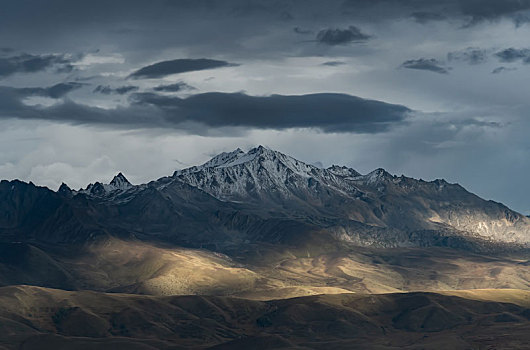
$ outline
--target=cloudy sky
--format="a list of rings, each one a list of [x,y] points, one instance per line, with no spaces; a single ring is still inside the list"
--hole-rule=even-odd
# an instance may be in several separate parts
[[[310,163],[349,165],[364,174],[380,166],[395,174],[430,180],[440,178],[459,183],[484,198],[500,201],[525,214],[530,214],[530,87],[530,0],[213,0],[89,0],[3,0],[0,17],[0,179],[18,178],[55,189],[64,181],[74,188],[84,187],[91,181],[108,181],[120,170],[135,184],[171,174],[174,170],[204,162],[219,152],[263,144]]]

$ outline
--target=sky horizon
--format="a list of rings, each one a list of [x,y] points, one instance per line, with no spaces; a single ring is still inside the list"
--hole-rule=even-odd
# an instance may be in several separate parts
[[[261,144],[310,164],[346,165],[364,174],[381,167],[393,174],[432,180],[439,178],[455,183],[484,198],[501,202],[525,215],[529,215],[530,124],[527,82],[530,76],[530,0],[452,0],[444,1],[396,0],[307,0],[242,0],[66,1],[6,0],[0,18],[0,179],[18,179],[55,189],[63,182],[76,189],[96,181],[107,182],[120,171],[133,183],[141,183],[172,174],[177,169],[203,163],[216,154],[240,148],[245,150]]]

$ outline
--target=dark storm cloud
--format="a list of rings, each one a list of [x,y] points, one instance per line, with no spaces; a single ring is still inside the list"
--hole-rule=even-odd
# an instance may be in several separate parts
[[[507,72],[516,70],[516,68],[512,68],[501,66],[492,70],[491,74],[498,74]]]
[[[145,78],[150,79],[155,78],[159,78],[174,74],[212,69],[226,67],[236,66],[237,65],[225,61],[202,58],[200,59],[178,59],[159,62],[142,68],[131,74],[131,78]]]
[[[155,127],[163,124],[160,114],[155,108],[134,108],[118,107],[114,109],[104,109],[76,103],[68,99],[62,102],[48,107],[42,106],[33,106],[27,105],[23,102],[24,98],[34,94],[30,91],[26,90],[0,86],[0,118],[37,119],[61,122],[68,122],[74,124],[115,125],[120,125],[127,128],[135,128],[149,126]]]
[[[109,86],[98,85],[93,91],[93,93],[99,93],[109,95],[112,93],[113,93],[113,89]]]
[[[16,73],[32,73],[46,70],[52,68],[59,72],[70,72],[73,68],[72,63],[80,57],[72,58],[62,55],[43,55],[21,54],[20,55],[7,57],[0,57],[0,79]]]
[[[368,35],[363,33],[362,33],[360,29],[354,26],[350,26],[345,29],[332,28],[324,29],[318,32],[316,39],[318,42],[329,45],[342,45],[351,43],[362,42],[366,41],[372,37]]]
[[[153,88],[154,91],[163,92],[176,92],[184,90],[195,90],[195,88],[183,82],[177,82],[177,83],[166,85],[160,85],[156,87]]]
[[[24,96],[16,88],[0,87],[0,118],[40,119],[60,121],[81,124],[102,124],[119,126],[126,128],[170,127],[187,131],[191,133],[204,133],[210,128],[274,129],[301,128],[314,128],[329,132],[375,133],[386,131],[405,122],[411,110],[403,106],[365,99],[345,94],[314,94],[294,96],[277,95],[265,96],[251,96],[240,93],[205,93],[183,98],[163,96],[152,93],[141,93],[133,94],[132,103],[129,107],[119,107],[112,109],[105,109],[78,104],[70,100],[48,107],[26,105],[22,101]]]
[[[420,58],[418,59],[408,60],[402,63],[401,67],[409,69],[421,70],[425,70],[441,74],[447,74],[449,73],[448,69],[442,66],[440,62],[435,59]]]
[[[519,24],[528,21],[528,16],[524,13],[530,9],[530,0],[447,0],[443,1],[433,0],[375,0],[371,1],[361,0],[344,0],[343,7],[348,15],[368,16],[373,20],[402,18],[410,15],[416,21],[423,24],[434,21],[449,20],[462,20],[466,22],[468,27],[483,21],[494,21],[503,18],[508,18]]]
[[[502,123],[491,121],[486,121],[480,120],[473,118],[467,118],[469,119],[454,120],[444,124],[450,126],[456,126],[458,130],[459,129],[463,127],[470,126],[480,127],[493,128],[501,128],[504,126]]]
[[[312,31],[307,29],[303,29],[299,27],[295,27],[294,29],[293,27],[293,30],[295,33],[304,35],[313,33]]]
[[[461,61],[466,62],[472,65],[480,64],[486,62],[488,58],[488,51],[476,48],[467,48],[467,49],[460,51],[449,52],[447,55],[447,59],[450,61]]]
[[[108,85],[99,85],[92,91],[95,93],[99,93],[108,95],[113,94],[117,94],[122,95],[126,94],[130,92],[136,91],[140,88],[138,86],[134,86],[130,85],[113,88]]]
[[[154,0],[148,3],[139,0],[89,1],[79,1],[49,0],[45,2],[36,0],[4,0],[0,13],[0,44],[10,47],[20,47],[37,53],[44,50],[69,51],[79,48],[81,41],[88,51],[103,47],[112,47],[115,52],[127,52],[127,63],[136,63],[149,60],[154,62],[160,58],[155,54],[168,49],[182,48],[193,57],[237,57],[238,61],[249,57],[272,58],[288,55],[319,55],[324,46],[306,48],[303,52],[294,32],[303,33],[324,44],[335,45],[368,40],[371,33],[365,33],[356,27],[346,28],[350,21],[362,28],[367,22],[372,26],[386,26],[390,21],[407,19],[423,22],[445,19],[460,28],[464,22],[497,19],[506,17],[523,19],[527,1],[461,0],[436,1],[432,0],[331,0],[327,1],[317,0],[266,1],[260,0],[208,0],[202,1],[180,0],[176,1]],[[278,40],[277,32],[288,33]],[[34,35],[37,27],[39,35]]]
[[[446,19],[448,18],[444,15],[440,13],[428,12],[415,12],[411,14],[411,17],[417,22],[423,24],[425,24],[432,21],[441,21]]]
[[[475,21],[497,19],[504,16],[512,16],[522,11],[530,10],[530,0],[501,0],[503,1],[495,0],[460,0],[459,3],[462,14],[467,15],[472,17],[474,22]]]
[[[329,61],[322,63],[322,65],[327,66],[332,66],[332,67],[336,66],[345,65],[346,63],[342,61]]]
[[[62,0],[49,0],[44,4],[38,0],[19,1],[15,0],[5,0],[6,17],[14,11],[27,10],[30,14],[42,12],[43,17],[47,16],[53,21],[60,19],[69,23],[77,23],[81,20],[91,21],[96,13],[100,15],[99,20],[114,20],[118,18],[161,18],[165,19],[185,17],[188,13],[224,16],[255,18],[259,16],[269,20],[286,20],[298,19],[302,16],[324,15],[328,13],[355,14],[362,16],[373,10],[381,16],[402,16],[406,10],[410,13],[415,12],[445,13],[453,15],[464,15],[487,19],[513,14],[530,9],[530,0],[524,0],[361,0],[300,0],[278,1],[250,0],[180,0],[176,1],[158,0],[151,1],[147,7],[143,0],[115,0],[111,2],[104,0],[95,0],[73,4]],[[62,8],[62,13],[53,13]],[[42,18],[37,18],[33,20],[42,20]]]
[[[505,62],[509,63],[521,60],[525,63],[530,63],[530,49],[521,49],[509,48],[503,50],[496,53],[495,54],[496,58],[497,56],[501,62]]]
[[[39,87],[26,88],[14,89],[19,93],[24,96],[37,96],[48,97],[56,99],[60,98],[72,91],[80,88],[86,84],[74,82],[68,82],[66,83],[59,83],[55,85],[48,87],[43,88]]]
[[[260,96],[251,96],[240,93],[205,93],[196,95],[183,99],[152,94],[136,94],[136,104],[155,106],[164,111],[170,120],[180,122],[186,121],[199,123],[212,127],[238,127],[272,129],[301,128],[317,128],[327,132],[352,132],[373,133],[385,131],[394,125],[404,122],[410,110],[404,106],[391,104],[373,100],[366,100],[352,95],[325,93],[294,96],[274,95],[264,97]]]

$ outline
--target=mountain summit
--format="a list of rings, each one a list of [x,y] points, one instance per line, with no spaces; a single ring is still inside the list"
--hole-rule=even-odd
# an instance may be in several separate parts
[[[227,168],[252,163],[258,163],[263,165],[267,162],[274,162],[280,164],[284,167],[287,167],[294,171],[302,172],[306,172],[312,169],[318,169],[314,166],[308,165],[282,153],[277,151],[275,151],[260,145],[260,146],[251,149],[246,153],[239,148],[231,152],[223,152],[213,158],[202,165],[193,167],[176,172],[177,174],[190,173],[210,168]]]
[[[93,183],[88,185],[86,189],[82,189],[74,193],[79,193],[94,197],[103,198],[120,194],[134,187],[121,172],[113,178],[109,184],[104,184],[100,182]]]
[[[173,177],[201,189],[222,200],[233,201],[257,201],[280,202],[286,200],[314,200],[321,195],[322,186],[340,196],[347,193],[354,196],[359,194],[357,189],[342,181],[345,176],[359,176],[357,172],[351,169],[340,172],[327,169],[321,169],[315,166],[307,164],[285,154],[261,146],[251,149],[245,153],[240,149],[227,153],[222,153],[200,166],[193,167],[175,172]]]
[[[120,190],[126,190],[132,187],[132,185],[122,173],[121,172],[115,176],[109,184],[109,189]]]

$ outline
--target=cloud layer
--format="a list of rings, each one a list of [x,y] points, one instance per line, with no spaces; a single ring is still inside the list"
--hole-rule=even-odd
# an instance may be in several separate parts
[[[153,106],[161,109],[167,116],[168,120],[179,123],[186,122],[200,123],[212,127],[241,127],[265,129],[309,128],[317,128],[327,132],[344,132],[375,133],[387,130],[395,124],[404,122],[410,110],[405,107],[343,94],[314,94],[295,96],[274,95],[270,96],[251,96],[240,93],[204,93],[190,96],[184,99],[173,97],[160,96],[155,94],[136,94],[136,104]]]
[[[115,94],[122,95],[135,91],[136,91],[140,88],[137,86],[128,85],[117,87],[118,88],[113,88],[108,85],[99,85],[92,91],[95,93],[99,93],[107,95]]]
[[[503,50],[496,53],[495,56],[497,56],[501,62],[506,62],[510,63],[518,61],[521,61],[526,64],[530,63],[530,49],[522,49],[508,48]]]
[[[324,29],[318,32],[316,39],[318,42],[329,45],[342,45],[351,43],[362,42],[366,41],[371,38],[369,35],[365,34],[358,28],[354,26],[350,26],[345,29],[330,28],[332,29]]]
[[[146,66],[136,71],[130,75],[132,78],[139,79],[139,78],[148,79],[159,78],[175,74],[225,67],[236,66],[234,64],[224,61],[202,58],[200,59],[177,59],[159,62]]]
[[[154,91],[163,92],[178,92],[184,90],[194,90],[195,88],[181,81],[173,84],[164,85],[160,85],[153,88]]]
[[[403,62],[401,66],[408,69],[423,70],[429,71],[441,74],[448,74],[449,72],[447,68],[443,67],[441,63],[437,60],[432,58],[429,59],[425,58],[421,58],[419,59],[414,59]]]
[[[18,73],[33,73],[52,68],[59,72],[70,72],[73,68],[72,63],[77,60],[67,56],[68,55],[57,55],[51,54],[43,55],[21,54],[20,55],[5,57],[0,57],[0,79]]]
[[[61,98],[70,92],[77,89],[81,88],[84,84],[76,82],[69,82],[65,83],[59,83],[49,87],[44,87],[23,88],[15,90],[22,96],[38,96],[47,97],[55,99]]]
[[[267,129],[314,128],[329,132],[379,133],[405,122],[411,110],[406,107],[344,94],[314,94],[295,96],[274,95],[270,96],[251,96],[240,93],[210,93],[198,94],[185,98],[164,96],[153,93],[137,93],[132,96],[132,106],[106,109],[79,104],[69,100],[47,107],[25,105],[21,99],[36,92],[25,89],[4,88],[0,88],[1,98],[0,116],[24,119],[38,119],[69,122],[76,124],[113,125],[128,129],[135,128],[146,128],[169,127],[195,133],[204,132],[204,126],[211,128],[246,128]]]

